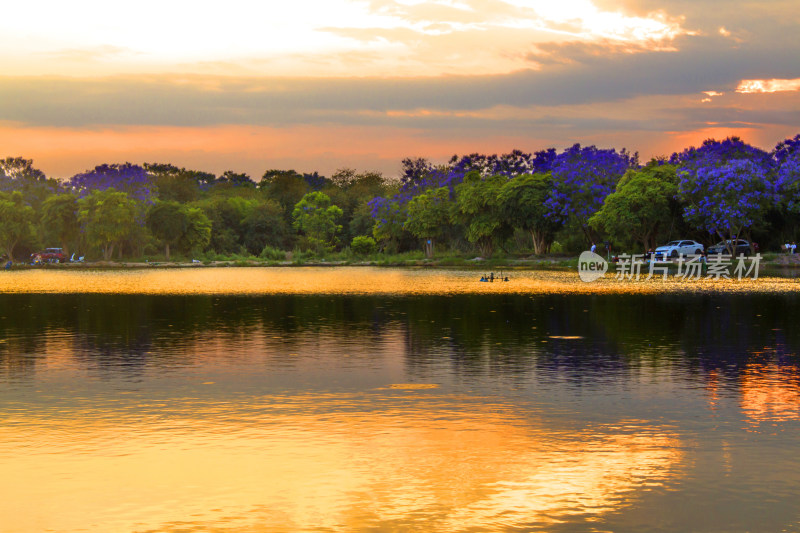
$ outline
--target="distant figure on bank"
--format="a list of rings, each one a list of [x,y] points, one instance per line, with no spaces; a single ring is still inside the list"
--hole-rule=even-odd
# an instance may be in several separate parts
[[[596,251],[596,245],[593,241],[590,249],[592,253],[595,253]]]
[[[797,246],[795,242],[792,242],[791,247],[791,254],[794,254]]]
[[[492,282],[493,282],[494,278],[494,274],[495,273],[491,272],[489,277],[489,281]]]

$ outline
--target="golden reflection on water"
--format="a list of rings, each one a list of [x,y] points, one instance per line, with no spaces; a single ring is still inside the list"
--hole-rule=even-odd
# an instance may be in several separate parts
[[[159,416],[157,408],[143,409],[137,420],[117,420],[97,407],[58,416],[31,416],[6,423],[0,455],[0,509],[5,531],[190,531],[220,529],[255,531],[409,529],[431,531],[496,530],[553,524],[582,515],[590,519],[635,503],[642,493],[678,477],[682,459],[681,442],[667,430],[627,420],[616,426],[590,426],[578,431],[560,430],[492,398],[456,397],[425,388],[396,390],[389,386],[361,394],[308,394],[293,396],[267,396],[249,400],[247,417],[233,404],[186,402],[184,407],[172,405],[170,417]],[[30,442],[49,443],[45,448],[25,445]]]
[[[663,279],[618,281],[611,275],[591,283],[581,282],[576,271],[517,271],[503,272],[511,278],[509,282],[478,282],[482,272],[475,270],[458,270],[367,267],[233,267],[211,268],[198,267],[192,268],[105,270],[37,269],[4,272],[0,277],[0,293],[92,293],[137,294],[395,294],[403,295],[448,294],[496,294],[565,293],[588,294],[617,293],[704,292],[794,292],[800,290],[800,281],[787,278],[767,278],[735,280],[699,280]]]
[[[800,417],[800,372],[794,367],[780,366],[774,363],[762,364],[748,364],[741,375],[741,405],[743,412],[749,421],[753,423],[799,421]]]

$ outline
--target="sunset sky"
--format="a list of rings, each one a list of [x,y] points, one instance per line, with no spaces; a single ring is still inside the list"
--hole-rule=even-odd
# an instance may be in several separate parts
[[[800,14],[796,0],[744,1],[678,0],[667,2],[623,0],[363,0],[228,1],[223,3],[145,0],[126,3],[80,0],[62,2],[29,0],[5,5],[0,23],[0,156],[24,156],[52,177],[67,177],[106,162],[165,162],[218,174],[228,169],[249,174],[257,181],[267,168],[330,173],[343,167],[397,174],[403,157],[425,157],[441,163],[454,154],[567,147],[575,142],[639,151],[643,158],[670,153],[709,138],[737,135],[764,149],[800,132]]]

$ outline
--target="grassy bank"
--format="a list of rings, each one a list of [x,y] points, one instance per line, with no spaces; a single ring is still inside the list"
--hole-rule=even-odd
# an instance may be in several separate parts
[[[240,255],[209,254],[192,257],[174,256],[167,262],[163,256],[149,256],[107,261],[90,261],[70,263],[32,265],[25,263],[15,263],[12,269],[43,268],[124,268],[230,266],[279,266],[283,267],[298,266],[361,266],[414,267],[447,267],[474,268],[478,270],[487,270],[505,268],[558,269],[577,268],[577,257],[565,255],[530,256],[496,256],[489,259],[451,254],[444,254],[431,258],[425,258],[423,254],[417,251],[397,254],[387,254],[377,253],[361,256],[345,252],[318,255],[310,253],[288,253],[281,257],[259,257]]]
[[[338,266],[432,267],[473,269],[487,272],[504,269],[557,270],[575,270],[578,265],[578,256],[565,254],[532,255],[522,256],[500,255],[487,259],[456,254],[444,254],[429,259],[418,251],[395,254],[377,253],[361,256],[346,252],[315,254],[309,252],[281,253],[281,257],[258,257],[243,255],[233,255],[211,254],[192,257],[174,255],[169,262],[162,256],[151,256],[113,261],[89,261],[77,263],[30,265],[26,263],[14,263],[12,269],[46,268],[113,268],[224,267],[232,266],[245,267]],[[761,268],[778,269],[791,269],[800,268],[800,254],[791,255],[774,253],[762,254]],[[672,264],[669,268],[676,269],[677,265]]]

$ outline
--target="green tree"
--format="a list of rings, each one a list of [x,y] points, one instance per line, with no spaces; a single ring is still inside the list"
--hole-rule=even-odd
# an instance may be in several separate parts
[[[405,241],[414,241],[409,243],[409,247],[417,245],[410,233],[403,228],[408,217],[407,205],[387,199],[396,196],[399,192],[396,184],[392,189],[388,190],[383,196],[374,198],[366,207],[368,213],[372,222],[372,235],[382,251],[389,251],[393,253],[399,250]],[[360,215],[357,220],[361,220]]]
[[[385,194],[387,188],[382,175],[378,172],[358,172],[353,169],[344,168],[337,171],[328,181],[322,191],[331,198],[332,203],[343,209],[343,216],[341,222],[343,226],[343,240],[347,242],[357,235],[371,235],[374,223],[371,216],[369,203],[373,198]]]
[[[482,257],[488,258],[492,256],[495,242],[509,228],[502,216],[500,197],[500,193],[504,184],[509,180],[503,176],[496,175],[482,179],[479,171],[472,171],[466,174],[462,182],[455,186],[455,202],[453,212],[453,220],[464,225],[468,241],[476,245]]]
[[[0,193],[0,245],[7,255],[10,261],[14,261],[13,251],[16,245],[22,240],[30,237],[34,231],[35,210],[25,203],[23,194],[17,190],[11,193]]]
[[[253,255],[258,255],[268,246],[284,249],[289,245],[290,237],[290,229],[284,219],[281,206],[273,200],[269,200],[254,207],[243,221],[243,243],[248,252]]]
[[[157,201],[148,212],[146,218],[146,223],[152,234],[164,244],[166,261],[170,261],[170,245],[178,243],[186,231],[187,222],[185,209],[179,203],[171,201]]]
[[[285,218],[289,223],[295,205],[312,189],[303,176],[292,170],[285,171],[277,170],[267,170],[258,185],[259,188],[265,191],[267,198],[275,200],[283,209]]]
[[[0,158],[0,189],[7,192],[16,191],[22,192],[25,203],[38,212],[44,200],[50,196],[63,190],[60,183],[55,179],[47,178],[43,172],[33,166],[33,160],[16,157]]]
[[[353,236],[368,236],[372,237],[375,223],[375,219],[371,216],[372,209],[369,203],[365,201],[358,206],[353,213],[349,223],[349,234]]]
[[[176,201],[180,203],[187,203],[197,200],[200,196],[202,186],[207,186],[214,183],[217,177],[213,174],[176,167],[170,164],[145,163],[144,166],[157,189],[159,199],[166,201]]]
[[[42,171],[33,167],[33,160],[20,157],[8,157],[4,159],[0,159],[0,173],[4,174],[9,178],[16,180],[45,181],[46,177]]]
[[[246,173],[238,173],[228,170],[223,173],[216,181],[216,186],[227,184],[231,186],[256,187],[256,185]]]
[[[616,186],[616,191],[607,196],[600,210],[589,219],[590,226],[596,230],[603,230],[614,240],[624,243],[635,241],[641,243],[645,250],[655,248],[658,235],[670,228],[676,210],[674,198],[677,192],[677,184],[678,180],[675,167],[671,165],[659,165],[654,163],[640,170],[628,170]]]
[[[90,245],[99,247],[102,251],[104,260],[110,260],[116,244],[121,241],[130,233],[132,228],[136,223],[137,205],[126,193],[110,188],[102,191],[96,190],[92,191],[88,196],[78,200],[78,219],[84,229],[87,241]]]
[[[295,228],[305,234],[311,246],[319,250],[330,248],[336,244],[336,236],[343,227],[336,223],[343,213],[342,209],[335,205],[331,205],[331,200],[327,195],[318,191],[306,194],[296,205],[292,214]]]
[[[442,187],[417,195],[407,203],[407,218],[404,224],[405,229],[418,238],[422,239],[425,253],[428,258],[433,257],[436,240],[441,237],[450,220],[449,210],[450,200],[448,187]]]
[[[550,173],[538,173],[534,174],[524,174],[507,181],[503,186],[499,194],[499,200],[503,218],[513,227],[521,229],[530,233],[532,240],[535,254],[548,253],[555,236],[562,226],[557,217],[548,216],[548,209],[545,202],[553,189],[553,183]]]
[[[244,251],[244,237],[245,229],[244,222],[252,211],[258,204],[258,198],[247,198],[237,195],[227,195],[228,190],[225,195],[216,195],[212,196],[200,204],[212,224],[210,242],[211,248],[218,253],[240,253]],[[237,189],[245,193],[252,190],[246,187],[238,187]],[[224,190],[219,188],[218,193]]]
[[[188,251],[197,250],[202,250],[208,246],[211,237],[212,223],[201,208],[184,206],[184,211],[186,224],[184,233],[181,238],[180,246]]]
[[[48,197],[43,203],[41,209],[41,220],[42,234],[45,240],[55,239],[60,244],[65,254],[69,256],[70,245],[78,240],[79,234],[78,209],[77,196],[68,193]]]

